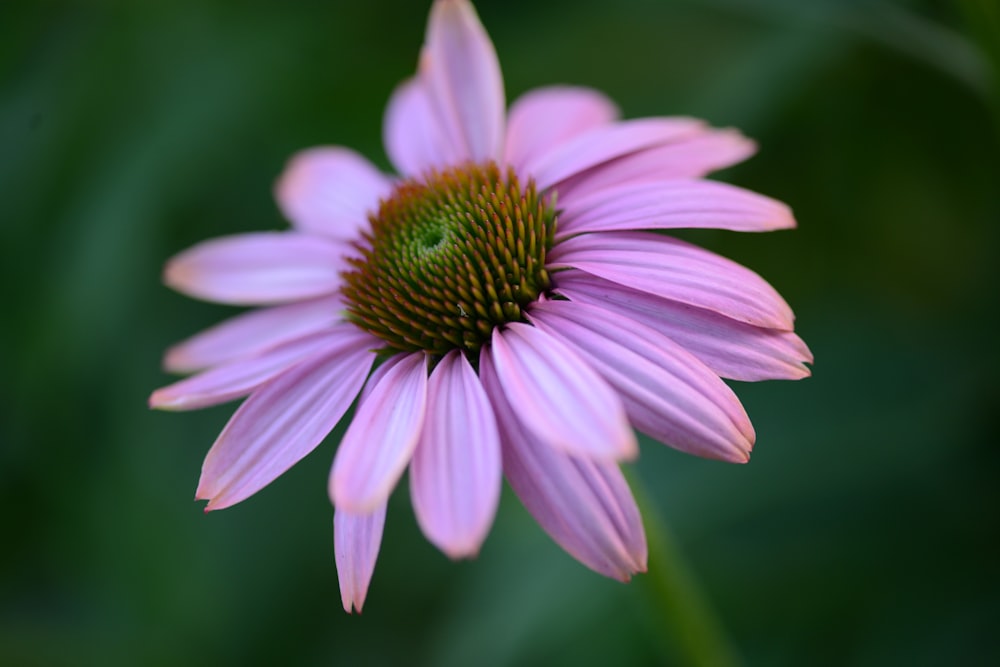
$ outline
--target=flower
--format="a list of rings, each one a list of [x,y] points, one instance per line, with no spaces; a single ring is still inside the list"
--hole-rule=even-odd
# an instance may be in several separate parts
[[[599,573],[625,581],[646,568],[646,544],[639,511],[617,463],[638,454],[634,428],[687,453],[734,462],[747,461],[755,436],[748,416],[723,378],[749,381],[806,377],[811,354],[793,331],[793,312],[773,288],[750,269],[657,231],[683,227],[762,231],[794,227],[794,219],[784,203],[702,177],[748,157],[756,147],[735,130],[717,130],[689,117],[619,120],[616,106],[599,92],[579,87],[547,87],[526,93],[507,112],[497,55],[472,6],[465,0],[435,0],[417,73],[393,92],[385,117],[385,145],[401,177],[387,176],[351,149],[319,147],[295,155],[277,184],[275,196],[292,230],[243,234],[206,241],[169,260],[164,281],[176,290],[210,301],[260,307],[223,322],[171,348],[164,359],[167,370],[195,374],[152,393],[151,407],[190,410],[245,397],[205,458],[197,494],[211,510],[231,506],[261,489],[315,448],[359,399],[330,473],[336,560],[345,611],[361,610],[379,551],[388,496],[408,467],[414,512],[426,537],[452,559],[476,555],[491,527],[504,477],[539,524],[576,559]]]

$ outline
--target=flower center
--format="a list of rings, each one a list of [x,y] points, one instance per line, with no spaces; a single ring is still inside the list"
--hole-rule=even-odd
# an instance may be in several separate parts
[[[551,202],[541,200],[531,179],[523,187],[511,168],[505,173],[493,162],[483,165],[470,164],[425,174],[422,180],[407,180],[400,183],[370,218],[371,229],[356,246],[359,256],[350,260],[342,291],[351,321],[385,341],[388,351],[425,351],[439,356],[457,348],[476,353],[498,325],[523,320],[522,310],[550,286],[545,266],[546,253],[552,246],[557,214]]]

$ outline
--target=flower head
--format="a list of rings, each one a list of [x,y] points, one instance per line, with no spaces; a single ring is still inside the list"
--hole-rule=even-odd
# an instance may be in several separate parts
[[[358,400],[330,473],[336,559],[345,610],[362,608],[379,548],[388,497],[407,467],[415,516],[427,538],[453,559],[476,555],[492,525],[504,476],[538,523],[577,560],[602,574],[623,580],[645,569],[646,548],[641,519],[617,463],[638,454],[634,428],[687,453],[729,461],[747,461],[755,433],[737,397],[721,378],[752,380],[805,377],[812,355],[793,331],[793,314],[783,299],[757,273],[657,230],[706,227],[759,232],[795,226],[788,207],[772,199],[702,177],[751,155],[755,146],[734,130],[716,130],[688,117],[619,121],[616,107],[597,91],[575,87],[546,87],[523,95],[506,114],[502,79],[493,46],[467,0],[435,0],[417,75],[394,91],[385,118],[385,148],[401,176],[387,176],[358,154],[340,147],[313,148],[293,157],[277,186],[277,200],[292,230],[245,234],[202,242],[169,261],[166,284],[193,297],[256,307],[172,347],[164,366],[194,375],[152,393],[152,407],[189,410],[245,397],[205,458],[197,495],[216,510],[250,497],[315,448]]]

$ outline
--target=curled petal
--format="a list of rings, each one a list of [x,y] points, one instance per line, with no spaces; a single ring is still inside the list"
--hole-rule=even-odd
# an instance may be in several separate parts
[[[149,405],[153,408],[173,410],[194,410],[222,403],[248,395],[255,389],[301,361],[336,346],[341,336],[339,331],[333,330],[314,334],[282,344],[256,355],[220,365],[155,391],[150,398]]]
[[[339,297],[331,296],[307,301],[249,311],[228,319],[177,344],[170,348],[164,358],[164,370],[177,373],[189,373],[254,355],[282,343],[296,339],[329,327],[341,319],[342,304]]]
[[[646,229],[696,228],[714,228],[750,232],[761,232],[795,227],[795,221],[789,208],[783,203],[756,193],[727,184],[709,181],[673,180],[665,182],[634,183],[607,188],[579,196],[559,199],[564,211],[559,220],[559,236],[564,237],[586,232],[624,231]]]
[[[482,381],[493,405],[501,435],[504,471],[511,486],[529,512],[549,535],[572,556],[588,567],[603,575],[627,582],[633,573],[646,571],[647,545],[639,511],[624,478],[616,464],[571,456],[536,439],[525,426],[492,367],[485,363],[481,368]]]
[[[258,232],[212,239],[196,245],[171,259],[165,269],[164,282],[171,287],[190,296],[216,302],[240,305],[268,305],[328,295],[336,291],[341,283],[340,272],[345,266],[343,259],[344,246],[318,237],[290,232]]]
[[[587,193],[629,183],[682,179],[701,178],[714,171],[731,166],[748,158],[756,152],[756,144],[734,129],[716,129],[706,128],[700,132],[682,137],[676,141],[631,153],[566,181],[560,185],[560,199],[566,202],[577,193]]]
[[[566,86],[551,86],[533,90],[523,95],[512,104],[509,112],[505,151],[505,160],[516,168],[522,168],[533,158],[593,128],[609,124],[617,118],[619,113],[616,105],[600,92],[589,88]]]
[[[340,147],[317,147],[300,152],[290,160],[276,187],[276,198],[283,213],[300,231],[332,237],[341,241],[349,241],[357,237],[360,231],[368,227],[368,215],[377,209],[378,201],[390,193],[392,185],[389,179],[380,172],[366,159],[354,151]]]
[[[629,288],[580,271],[570,270],[556,273],[558,292],[576,302],[594,304],[641,323],[660,332],[694,355],[721,377],[745,381],[756,381],[772,379],[799,379],[811,375],[805,364],[813,362],[813,356],[803,341],[792,332],[756,327],[705,309],[692,307]]]
[[[353,609],[360,613],[363,607],[380,548],[386,513],[386,503],[383,502],[366,514],[356,514],[337,508],[334,517],[334,540],[335,558],[343,607],[346,612],[351,613]]]
[[[636,428],[673,447],[691,454],[734,462],[747,462],[754,440],[754,432],[746,413],[732,390],[714,373],[673,341],[636,321],[624,320],[611,311],[586,304],[563,301],[547,301],[536,304],[532,309],[530,317],[539,327],[581,352],[621,396],[630,419]]]
[[[368,513],[387,498],[408,464],[418,441],[425,416],[427,388],[427,361],[423,352],[395,356],[386,362],[372,378],[337,452],[329,481],[329,494],[335,506],[356,513]]]
[[[572,267],[632,288],[700,308],[706,308],[751,325],[792,331],[794,317],[789,306],[774,289],[756,273],[730,260],[685,242],[658,234],[639,232],[608,232],[578,236],[557,244],[549,256],[549,268]]]
[[[209,500],[206,510],[225,508],[243,500],[268,484],[314,449],[337,423],[356,397],[374,360],[374,354],[369,350],[376,341],[368,334],[346,324],[338,335],[339,340],[325,352],[293,367],[256,390],[232,416],[205,459],[196,498]]]
[[[695,119],[679,118],[650,118],[630,120],[598,127],[582,133],[527,161],[523,171],[534,176],[538,189],[543,190],[595,167],[638,151],[671,142],[701,131],[705,124]]]
[[[498,505],[501,485],[501,462],[499,438],[494,416],[488,399],[475,372],[463,354],[455,350],[446,355],[436,367],[429,380],[427,416],[410,468],[410,487],[415,512],[424,533],[430,541],[452,558],[474,556],[488,533]]]
[[[546,444],[576,456],[606,460],[627,459],[637,456],[637,443],[618,395],[590,366],[584,359],[563,343],[534,327],[520,323],[510,323],[502,330],[494,329],[491,346],[480,355],[480,364],[491,364],[508,399],[517,408],[519,416],[534,436]]]
[[[445,130],[452,145],[458,148],[462,159],[478,162],[500,159],[504,130],[504,87],[499,64],[494,48],[473,7],[467,0],[435,0],[428,23],[425,43],[420,62],[419,77],[425,85],[431,105],[439,119],[438,125]]]

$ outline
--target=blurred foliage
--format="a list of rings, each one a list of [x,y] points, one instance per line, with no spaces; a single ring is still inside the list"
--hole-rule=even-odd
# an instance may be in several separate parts
[[[0,498],[5,546],[0,552],[0,664],[7,665],[542,665],[671,664],[673,640],[649,606],[643,577],[626,587],[588,572],[555,547],[507,493],[494,530],[477,560],[452,564],[419,536],[404,487],[393,498],[383,548],[363,617],[346,616],[339,607],[325,479],[339,433],[278,481],[238,507],[206,516],[190,500],[204,453],[231,412],[230,406],[180,416],[146,411],[147,393],[167,381],[158,364],[164,347],[218,320],[231,310],[186,299],[159,285],[164,259],[207,236],[284,226],[270,196],[285,159],[298,149],[324,143],[350,145],[388,167],[381,145],[381,111],[392,87],[414,70],[428,2],[98,1],[7,0],[0,8],[0,277],[5,291],[0,343]],[[988,0],[922,2],[713,0],[709,2],[482,0],[478,9],[499,51],[510,99],[534,86],[565,81],[604,89],[631,115],[686,114],[741,128],[762,145],[758,157],[720,176],[791,203],[801,224],[798,231],[764,235],[700,232],[690,237],[761,272],[787,297],[816,356],[815,376],[804,382],[736,386],[757,426],[758,446],[751,465],[732,466],[692,459],[647,441],[636,469],[747,665],[980,665],[1000,663],[995,627],[1000,611],[996,542],[1000,457],[995,429],[1000,213],[997,5]]]

